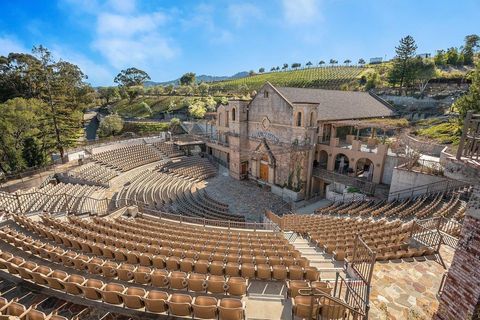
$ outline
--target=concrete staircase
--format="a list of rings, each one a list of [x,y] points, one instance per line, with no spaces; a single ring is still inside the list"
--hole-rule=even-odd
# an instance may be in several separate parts
[[[343,269],[344,261],[337,261],[333,260],[333,255],[324,252],[323,249],[320,249],[303,237],[299,236],[294,239],[290,233],[285,237],[294,245],[295,249],[299,250],[302,256],[307,258],[310,262],[310,266],[316,267],[320,271],[322,280],[334,281],[336,277],[336,272],[340,272],[340,274],[344,275]]]

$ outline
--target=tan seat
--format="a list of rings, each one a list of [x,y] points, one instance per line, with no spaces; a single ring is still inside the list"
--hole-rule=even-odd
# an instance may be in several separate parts
[[[319,280],[320,276],[320,273],[316,267],[312,267],[308,266],[306,267],[304,267],[305,273],[305,279],[311,281],[315,281]]]
[[[245,319],[245,307],[241,300],[237,299],[229,298],[222,298],[218,306],[219,318],[221,320],[240,320]]]
[[[138,257],[139,259],[139,264],[142,266],[152,266],[153,254],[149,253],[143,253]]]
[[[170,315],[177,316],[190,316],[191,314],[191,309],[192,297],[188,295],[175,293],[170,296],[168,302],[170,313]]]
[[[84,277],[79,275],[73,274],[68,277],[63,283],[64,289],[67,293],[74,295],[78,295],[82,293],[81,287],[80,286],[84,284],[86,280],[85,279]]]
[[[225,267],[225,275],[234,277],[238,277],[240,274],[240,267],[238,263],[236,262],[227,262],[226,266]]]
[[[331,295],[332,289],[334,288],[331,288],[329,283],[324,281],[314,281],[310,283],[311,287],[316,289],[327,294]]]
[[[194,267],[194,271],[197,273],[207,274],[208,272],[209,265],[209,261],[205,260],[197,260]]]
[[[134,276],[134,272],[136,268],[135,266],[128,264],[124,263],[117,268],[117,274],[119,279],[124,281],[128,281],[132,280]]]
[[[117,274],[118,264],[112,261],[106,261],[101,267],[101,275],[107,278],[113,278],[117,276]]]
[[[207,283],[206,281],[207,277],[205,274],[191,273],[188,278],[188,289],[189,291],[198,292],[205,292],[207,287]]]
[[[247,282],[245,278],[241,277],[230,277],[227,282],[228,288],[227,290],[228,294],[238,296],[242,296],[246,294],[247,290]]]
[[[218,301],[215,297],[203,296],[198,296],[193,299],[192,306],[193,314],[193,318],[204,319],[217,319],[217,307]]]
[[[153,267],[160,269],[165,269],[166,267],[166,257],[162,255],[155,255],[152,259],[152,263]]]
[[[288,271],[286,266],[282,265],[273,265],[272,268],[272,278],[276,280],[284,281],[287,279],[288,275]]]
[[[277,265],[281,265],[282,263],[282,261],[280,257],[276,256],[269,256],[269,260],[268,261],[269,265],[273,266]]]
[[[101,267],[101,266],[105,261],[102,259],[94,257],[95,258],[90,259],[86,264],[87,269],[89,273],[94,274],[100,274],[102,270]]]
[[[188,273],[193,272],[194,262],[195,261],[191,258],[184,258],[180,263],[180,271],[182,271]]]
[[[105,284],[101,281],[96,279],[88,279],[84,284],[79,286],[81,289],[85,298],[93,300],[97,300],[101,299],[101,295],[100,290],[104,285]]]
[[[84,270],[88,267],[86,267],[87,263],[90,259],[91,258],[85,255],[78,255],[77,257],[73,259],[74,268],[78,270]]]
[[[103,301],[110,304],[117,305],[122,304],[123,302],[121,295],[125,290],[125,288],[123,285],[115,283],[108,283],[103,289],[101,293],[102,295]]]
[[[25,306],[19,303],[15,302],[11,302],[11,303],[7,305],[6,310],[2,311],[4,312],[4,314],[20,318],[27,310]]]
[[[212,275],[208,277],[207,282],[207,292],[212,293],[223,293],[227,290],[227,286],[225,282],[225,277],[216,275]]]
[[[346,311],[347,309],[342,305],[335,302],[331,300],[325,299],[320,299],[321,303],[320,312],[321,319],[335,320],[336,319],[345,319],[346,315]]]
[[[311,297],[307,296],[297,296],[292,299],[292,319],[295,319],[296,316],[302,319],[317,319],[319,311],[319,305],[317,299],[313,298],[313,309],[312,306],[312,301]],[[324,318],[327,319],[329,318]]]
[[[151,277],[151,282],[153,286],[158,287],[168,287],[170,281],[169,276],[169,272],[165,270],[157,269],[152,272]]]
[[[141,288],[133,287],[129,287],[123,292],[125,293],[121,294],[124,304],[125,307],[133,309],[140,309],[144,307],[144,303],[143,300],[146,295],[146,293],[145,289]]]
[[[210,272],[210,274],[215,275],[223,275],[224,273],[224,263],[221,261],[212,261],[209,268]]]
[[[302,280],[289,280],[291,281],[287,281],[287,297],[295,298],[299,293],[298,291],[301,289],[306,289],[310,288],[309,282]]]
[[[271,269],[270,265],[266,264],[258,264],[257,267],[257,278],[259,279],[266,280],[270,280],[271,278]]]
[[[289,273],[289,279],[292,280],[303,280],[304,278],[304,271],[302,267],[297,265],[292,265],[288,267]]]
[[[48,284],[52,289],[63,290],[64,288],[63,284],[62,282],[66,279],[67,279],[69,275],[65,272],[60,270],[54,270],[46,279],[48,283]]]
[[[187,275],[185,272],[177,271],[172,271],[170,274],[170,288],[173,289],[183,289],[187,287],[188,285]]]
[[[134,272],[133,271],[134,277],[134,282],[138,283],[139,284],[147,284],[151,282],[151,275],[152,271],[151,268],[143,266],[138,266]]]
[[[301,266],[304,267],[304,268],[309,266],[309,260],[307,258],[303,257],[300,257],[296,258],[296,263]]]
[[[180,268],[180,258],[175,256],[170,256],[166,261],[166,269],[172,271],[179,270]]]
[[[37,269],[37,264],[33,262],[29,261],[28,261],[24,263],[18,268],[18,272],[20,276],[24,279],[32,279],[32,272],[36,267]]]
[[[253,278],[255,278],[255,267],[253,263],[247,263],[243,262],[241,266],[241,273],[242,277],[250,279]]]
[[[45,285],[48,283],[46,279],[46,277],[53,271],[48,267],[44,266],[40,266],[33,271],[32,272],[32,277],[35,283]]]
[[[164,313],[168,311],[168,306],[167,302],[168,298],[168,294],[165,292],[153,290],[150,290],[147,294],[145,298],[143,300],[145,304],[146,311],[156,313]]]

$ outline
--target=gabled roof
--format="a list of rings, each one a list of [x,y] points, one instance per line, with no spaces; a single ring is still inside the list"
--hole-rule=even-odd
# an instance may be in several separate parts
[[[318,120],[324,121],[329,120],[335,120],[356,119],[393,116],[394,112],[389,108],[388,103],[376,96],[367,92],[348,91],[317,89],[298,88],[288,87],[274,87],[271,83],[267,83],[272,87],[291,105],[306,104],[317,104],[318,116]]]

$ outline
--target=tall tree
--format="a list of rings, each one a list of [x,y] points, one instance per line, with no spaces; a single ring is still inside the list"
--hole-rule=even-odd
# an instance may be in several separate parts
[[[346,59],[345,61],[344,59],[344,64],[346,64],[348,66],[351,62],[351,60],[350,59]]]
[[[264,73],[265,72],[265,68],[264,67],[260,67],[262,68],[259,68],[259,73]]]
[[[365,60],[362,58],[361,57],[358,61],[359,66],[360,65],[362,65],[366,64]]]
[[[310,61],[309,60],[306,64],[307,67],[311,67],[312,66],[312,62]]]
[[[98,133],[100,137],[104,137],[111,136],[119,134],[122,130],[123,129],[124,123],[121,117],[116,114],[112,114],[105,117],[101,122],[99,128]]]
[[[180,84],[182,85],[186,85],[190,86],[195,84],[196,76],[196,74],[192,72],[188,72],[190,73],[185,73],[180,79]]]
[[[470,87],[468,92],[455,101],[454,105],[454,109],[456,109],[460,114],[463,120],[468,111],[474,111],[474,113],[480,113],[480,62],[477,62],[475,69],[470,75],[471,83]]]
[[[145,81],[152,79],[149,76],[145,71],[132,67],[127,69],[121,70],[119,74],[114,78],[114,82],[121,86],[127,87],[132,86],[136,86],[143,85]]]
[[[474,54],[480,47],[480,38],[477,34],[473,34],[471,35],[467,35],[465,38],[462,53],[465,65],[473,65],[474,61]]]
[[[395,49],[396,55],[393,61],[393,67],[389,76],[390,82],[394,84],[398,83],[401,89],[406,85],[411,84],[414,74],[414,70],[412,67],[412,61],[415,56],[417,47],[415,41],[412,36],[408,35],[407,37],[401,38],[399,44]]]
[[[289,69],[288,68],[289,65],[286,63],[284,63],[282,67],[282,71],[283,70]]]
[[[120,97],[119,91],[117,87],[99,87],[97,91],[99,96],[105,103],[105,105],[108,105],[111,101]]]

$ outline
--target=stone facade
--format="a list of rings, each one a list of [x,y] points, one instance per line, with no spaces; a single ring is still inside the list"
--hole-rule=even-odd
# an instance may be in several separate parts
[[[448,272],[440,299],[439,307],[434,319],[441,320],[468,319],[479,319],[480,315],[479,311],[480,301],[480,186],[476,185],[472,197],[469,201],[466,216],[464,221],[460,240],[458,245],[450,268]]]

